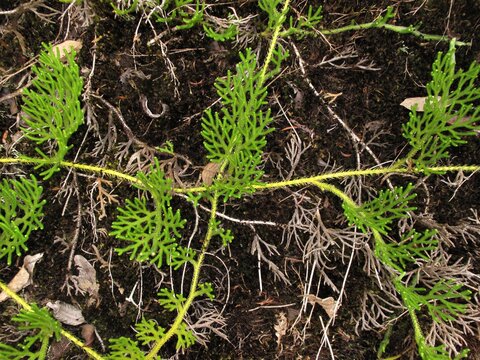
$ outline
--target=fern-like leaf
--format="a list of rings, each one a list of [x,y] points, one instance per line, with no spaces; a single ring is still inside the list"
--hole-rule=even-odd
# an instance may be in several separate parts
[[[207,283],[203,283],[199,284],[197,289],[195,293],[195,297],[206,296],[211,300],[213,300],[215,297],[212,284],[209,282],[205,282]]]
[[[183,322],[178,328],[176,333],[177,337],[176,350],[185,349],[195,344],[196,343],[196,339],[194,335],[191,330],[190,331],[187,324]]]
[[[367,233],[370,229],[374,229],[385,236],[391,228],[390,227],[393,220],[403,218],[407,216],[408,211],[413,211],[416,207],[409,206],[408,202],[413,199],[416,195],[412,193],[413,185],[409,184],[406,188],[400,187],[396,187],[392,190],[381,191],[376,198],[359,206],[353,206],[344,201],[343,205],[344,213],[351,224],[357,226],[362,232]]]
[[[270,110],[264,111],[260,108],[266,104],[266,88],[257,69],[257,61],[255,55],[248,48],[245,53],[240,54],[241,62],[237,65],[236,74],[232,74],[229,70],[226,79],[217,79],[215,86],[222,102],[223,107],[220,113],[209,109],[205,112],[202,122],[202,134],[207,155],[211,162],[220,163],[223,173],[214,180],[214,187],[226,200],[231,197],[239,197],[243,194],[254,192],[253,185],[258,183],[263,173],[259,168],[262,163],[262,153],[266,143],[266,135],[274,129],[267,128],[272,120]]]
[[[320,22],[323,18],[322,11],[323,9],[321,5],[315,10],[310,4],[306,15],[300,15],[297,20],[292,16],[289,17],[289,28],[279,34],[283,37],[285,37],[293,35],[299,39],[301,39],[306,36],[314,33],[315,28]]]
[[[143,360],[146,358],[144,353],[138,346],[138,342],[126,337],[122,337],[116,338],[109,339],[110,345],[110,354],[106,357],[110,360],[123,360],[127,359],[132,360]]]
[[[39,308],[36,304],[32,304],[29,310],[24,309],[18,314],[11,319],[19,324],[17,329],[28,332],[28,334],[20,345],[16,347],[4,344],[0,344],[0,359],[5,360],[45,360],[47,356],[48,345],[52,337],[59,341],[61,336],[61,326],[58,321],[53,318],[45,308]]]
[[[459,70],[455,72],[455,46],[453,41],[447,54],[439,53],[437,58],[433,65],[432,79],[427,86],[427,97],[422,114],[417,112],[415,108],[411,110],[409,122],[403,126],[403,134],[413,149],[407,157],[414,162],[417,167],[424,170],[429,166],[433,166],[440,160],[449,157],[448,148],[466,143],[464,137],[476,135],[476,131],[480,131],[480,109],[475,102],[480,99],[480,88],[476,84],[480,70],[480,64],[473,62],[467,71]]]
[[[452,321],[467,310],[468,305],[467,303],[470,299],[471,291],[463,289],[463,285],[455,283],[450,280],[446,280],[442,279],[436,283],[430,290],[421,287],[409,286],[405,286],[397,282],[396,286],[402,295],[408,306],[418,311],[424,306],[428,311],[431,317],[438,322]]]
[[[211,222],[210,227],[212,230],[212,236],[219,236],[222,241],[223,246],[227,246],[228,245],[233,241],[234,237],[230,229],[224,229],[221,225],[220,221],[216,220],[217,219],[212,219]]]
[[[21,330],[38,330],[41,336],[51,337],[54,336],[57,341],[60,340],[61,334],[61,326],[59,322],[51,316],[48,310],[44,308],[39,308],[37,304],[32,304],[30,310],[21,310],[20,313],[13,317],[12,320],[15,322],[20,323],[18,327]]]
[[[408,263],[413,263],[420,259],[427,261],[430,259],[428,253],[436,249],[438,245],[438,241],[434,237],[437,231],[427,230],[422,233],[420,233],[414,230],[412,230],[402,236],[402,241],[398,243],[382,243],[385,247],[384,254],[389,259],[389,263],[394,264],[396,269],[401,272],[405,271]]]
[[[148,206],[146,197],[136,198],[132,201],[127,199],[125,208],[118,208],[119,215],[112,225],[111,235],[130,244],[125,247],[116,249],[118,254],[129,253],[131,258],[140,262],[147,261],[160,267],[164,264],[173,265],[177,268],[188,261],[193,261],[194,252],[190,250],[182,250],[177,241],[181,236],[179,231],[184,227],[185,220],[181,218],[179,210],[174,212],[170,204],[172,184],[170,180],[165,178],[157,159],[150,169],[149,174],[138,173],[137,177],[142,182],[140,188],[151,193],[154,205],[153,210]]]
[[[40,200],[43,189],[37,182],[35,177],[31,175],[30,179],[10,180],[4,179],[0,184],[0,259],[7,256],[7,264],[11,265],[13,255],[19,256],[28,249],[26,243],[32,231],[44,228],[41,220],[43,216],[43,207],[46,202],[45,200]]]
[[[225,41],[234,39],[238,32],[238,28],[235,24],[231,24],[225,29],[220,29],[216,31],[207,25],[203,23],[203,27],[206,35],[216,41],[220,41],[223,42]]]
[[[39,66],[33,66],[32,70],[36,76],[30,89],[24,89],[23,103],[22,110],[25,114],[23,120],[27,126],[22,129],[27,138],[40,145],[50,141],[56,142],[57,146],[56,153],[49,155],[45,154],[39,147],[35,149],[46,162],[54,166],[42,172],[42,176],[46,179],[52,176],[58,169],[58,162],[62,161],[67,152],[71,148],[68,144],[70,137],[84,121],[83,114],[80,104],[79,97],[82,91],[83,81],[79,74],[79,68],[74,60],[76,51],[71,51],[64,54],[66,62],[62,62],[59,51],[54,51],[51,45],[45,45],[39,56]]]
[[[147,320],[143,318],[142,321],[135,325],[135,329],[137,330],[136,338],[144,345],[148,345],[148,344],[160,341],[165,334],[165,329],[161,327],[153,320]]]
[[[181,294],[177,294],[170,290],[166,288],[162,288],[157,295],[159,299],[158,300],[159,304],[169,311],[175,311],[180,312],[182,309],[186,300],[186,298]]]
[[[262,11],[266,12],[268,16],[267,30],[272,32],[280,21],[281,16],[281,12],[279,8],[283,0],[259,0],[258,5]]]
[[[206,5],[205,1],[198,0],[194,1],[190,0],[177,0],[173,1],[165,1],[160,5],[155,3],[151,4],[147,2],[142,2],[142,4],[134,7],[137,9],[141,6],[145,12],[152,12],[152,13],[158,23],[164,23],[181,22],[175,27],[179,30],[184,29],[188,29],[203,21],[204,16],[204,12]],[[192,9],[194,4],[196,5],[192,12]],[[132,10],[128,10],[129,13]]]

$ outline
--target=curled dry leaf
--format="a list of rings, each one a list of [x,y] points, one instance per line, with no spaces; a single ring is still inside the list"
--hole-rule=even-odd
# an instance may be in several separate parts
[[[53,340],[53,341],[48,351],[47,358],[47,359],[52,360],[57,360],[66,359],[65,355],[71,346],[72,343],[66,337],[62,336],[59,341]]]
[[[277,345],[280,346],[281,342],[283,336],[285,336],[288,328],[288,322],[287,317],[285,312],[281,312],[275,316],[277,321],[275,325],[274,326],[275,334],[277,338]]]
[[[93,343],[95,339],[95,326],[91,324],[83,324],[81,328],[81,334],[86,346],[91,346]]]
[[[423,110],[427,97],[413,97],[411,98],[406,98],[400,105],[410,110],[416,105],[417,106],[416,110],[419,112],[423,112]]]
[[[410,110],[415,106],[416,106],[416,111],[419,112],[423,112],[424,110],[425,103],[427,99],[427,97],[412,97],[410,98],[406,98],[400,105]]]
[[[96,302],[99,297],[99,284],[97,283],[96,274],[95,268],[81,255],[75,255],[74,262],[80,274],[72,277],[75,287],[77,293],[80,292],[83,296],[87,292]]]
[[[61,61],[65,59],[65,53],[67,53],[71,52],[71,48],[77,52],[82,48],[82,43],[81,41],[71,40],[67,40],[63,42],[52,47],[53,50],[55,54],[59,51]]]
[[[424,111],[424,107],[427,97],[414,97],[410,98],[406,98],[400,105],[410,110],[416,105],[417,106],[416,111],[418,112],[422,112]],[[451,119],[447,120],[447,123],[450,124],[458,123],[460,124],[470,120],[471,116],[467,116],[459,118],[457,116],[453,116]],[[480,133],[480,130],[475,132]]]
[[[45,305],[51,309],[55,318],[56,319],[64,324],[68,325],[77,326],[86,322],[82,314],[82,311],[76,307],[70,304],[58,300],[53,303],[49,302]]]
[[[202,180],[205,185],[209,186],[212,184],[215,177],[220,169],[221,164],[220,163],[216,163],[210,162],[204,168],[201,174],[201,176]]]
[[[32,283],[33,270],[37,262],[43,258],[43,252],[35,255],[29,255],[25,256],[24,260],[23,265],[17,273],[9,283],[8,286],[12,291],[16,293]],[[5,293],[3,291],[0,295],[0,302],[3,302],[10,297]]]
[[[316,296],[312,294],[308,294],[310,295],[307,295],[307,301],[312,305],[316,303],[320,305],[325,311],[329,317],[329,318],[333,318],[335,314],[335,312],[336,300],[332,297],[323,298],[323,299]]]

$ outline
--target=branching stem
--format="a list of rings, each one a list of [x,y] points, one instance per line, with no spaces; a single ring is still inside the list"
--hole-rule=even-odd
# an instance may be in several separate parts
[[[418,30],[412,25],[408,26],[403,26],[384,23],[375,20],[369,23],[357,24],[353,24],[333,29],[320,29],[319,32],[324,35],[331,35],[338,34],[343,32],[360,30],[365,29],[381,28],[401,34],[407,34],[412,35],[418,37],[423,40],[432,41],[450,42],[452,39],[447,36],[430,34],[424,33]],[[455,41],[458,46],[470,46],[473,44],[470,42]]]
[[[281,16],[280,16],[276,25],[275,30],[272,36],[269,49],[263,66],[260,75],[259,85],[261,86],[264,82],[267,71],[275,49],[280,32],[281,26],[285,20],[286,14],[288,11],[290,0],[286,0],[282,9]]]
[[[414,330],[414,334],[417,344],[425,344],[425,338],[417,317],[415,310],[406,297],[405,294],[400,285],[400,280],[404,274],[400,274],[392,273],[392,278],[395,288],[399,293],[403,301],[403,303],[407,308]],[[322,190],[327,191],[337,196],[349,206],[357,208],[358,206],[347,194],[333,185],[317,181],[311,182]],[[375,251],[380,261],[386,266],[392,268],[392,263],[380,255],[383,251],[381,249],[385,247],[385,243],[380,232],[372,228],[371,230],[373,235]],[[418,350],[422,352],[422,349]]]
[[[381,167],[373,169],[353,170],[341,171],[323,174],[310,177],[253,185],[253,188],[258,191],[270,189],[278,189],[288,187],[311,185],[316,185],[316,182],[323,182],[327,180],[340,179],[351,177],[384,175],[393,174],[422,174],[426,172],[431,173],[456,172],[458,171],[469,172],[475,172],[480,171],[480,165],[460,165],[427,167],[423,170],[414,168],[404,167],[395,165],[388,167]],[[62,167],[75,169],[98,174],[103,174],[125,180],[133,184],[141,184],[141,181],[135,177],[121,171],[94,165],[65,161],[62,161],[57,164]],[[40,158],[0,158],[0,164],[19,164],[42,165],[51,165],[47,160]],[[172,189],[176,193],[201,193],[209,191],[209,187],[201,186],[202,187],[176,188]]]
[[[204,239],[202,247],[197,259],[193,265],[194,269],[189,294],[181,310],[177,315],[174,322],[164,336],[155,344],[150,352],[146,357],[147,360],[154,359],[164,344],[177,333],[179,327],[182,323],[187,312],[197,295],[197,289],[200,277],[200,272],[210,241],[213,236],[214,224],[216,216],[218,201],[218,194],[215,194],[211,200],[211,211],[208,229]]]
[[[104,359],[101,355],[91,348],[87,346],[79,339],[69,332],[63,329],[59,332],[70,341],[87,353],[91,358],[98,360],[102,360]],[[4,292],[18,304],[22,306],[26,311],[33,311],[32,307],[21,297],[13,291],[5,284],[0,280],[0,289]],[[45,345],[42,343],[42,347]]]

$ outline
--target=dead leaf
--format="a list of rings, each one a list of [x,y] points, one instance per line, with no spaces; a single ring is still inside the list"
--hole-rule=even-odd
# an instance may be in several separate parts
[[[202,180],[205,185],[209,186],[212,184],[215,177],[218,173],[220,169],[221,164],[220,163],[216,163],[210,162],[204,168],[201,174],[201,176]]]
[[[71,40],[67,40],[59,44],[53,46],[52,49],[56,55],[57,51],[58,51],[60,55],[60,60],[64,60],[65,58],[65,54],[71,52],[72,49],[76,51],[77,53],[82,47],[82,43],[81,41]]]
[[[35,255],[29,255],[25,256],[24,260],[23,265],[17,273],[9,283],[8,286],[15,294],[32,283],[33,270],[37,262],[41,260],[43,256],[43,252]],[[10,297],[5,293],[3,291],[0,295],[0,302],[3,302]]]
[[[65,355],[71,346],[72,343],[66,337],[62,336],[59,341],[54,340],[51,345],[48,351],[48,357],[46,357],[50,360],[58,360],[65,359]]]
[[[63,323],[68,325],[77,326],[86,322],[82,314],[82,311],[76,307],[70,304],[58,300],[53,303],[49,302],[45,305],[53,311],[53,316],[59,321]]]
[[[453,116],[451,119],[447,120],[447,123],[451,125],[455,124],[456,123],[461,124],[466,122],[470,120],[471,118],[470,116],[466,116],[464,117],[458,118],[458,116]],[[477,133],[479,132],[477,131],[476,131]]]
[[[413,97],[411,98],[406,98],[400,105],[410,110],[416,105],[416,111],[419,112],[423,112],[427,97]],[[440,99],[440,96],[436,98]]]
[[[417,106],[416,111],[423,112],[424,105],[427,98],[428,97],[413,97],[411,98],[406,98],[400,105],[410,110],[416,105]]]
[[[76,276],[71,276],[75,286],[76,293],[80,292],[83,296],[87,292],[97,303],[99,296],[99,285],[97,281],[95,268],[81,255],[75,255],[74,262],[80,274]]]
[[[282,337],[285,336],[288,328],[288,321],[285,312],[281,312],[275,316],[277,321],[275,325],[274,326],[275,334],[277,338],[277,345],[280,346]]]
[[[323,298],[323,299],[316,296],[312,294],[308,294],[310,295],[307,295],[307,301],[312,305],[316,303],[320,305],[325,311],[329,317],[329,318],[333,318],[335,314],[334,312],[336,304],[336,300],[332,297]]]
[[[97,178],[96,183],[98,191],[97,199],[99,203],[100,209],[100,214],[97,220],[101,220],[107,216],[106,209],[107,202],[108,204],[119,203],[117,195],[113,194],[102,185],[105,184],[110,187],[112,186],[112,182],[108,180],[100,178]]]
[[[83,340],[84,338],[85,346],[91,346],[93,343],[95,339],[95,326],[91,324],[83,324],[81,328],[81,333]]]
[[[335,102],[339,96],[343,95],[343,93],[342,92],[336,93],[332,93],[324,91],[321,91],[321,93],[323,96],[328,102],[328,104],[331,104]]]
[[[416,111],[418,112],[422,112],[424,111],[424,107],[427,97],[414,97],[410,98],[406,98],[400,105],[410,110],[416,105],[417,105]],[[461,118],[456,117],[458,116],[453,116],[451,119],[447,120],[447,123],[451,124],[451,125],[455,123],[461,123],[459,124],[466,122],[471,118],[470,116],[466,116]],[[480,130],[475,132],[480,133]]]

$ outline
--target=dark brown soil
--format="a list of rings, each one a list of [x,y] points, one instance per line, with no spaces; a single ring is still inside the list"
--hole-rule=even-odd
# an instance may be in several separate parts
[[[123,18],[114,15],[107,1],[85,1],[77,7],[81,13],[88,6],[88,22],[75,17],[66,36],[67,19],[58,17],[69,6],[56,1],[45,0],[44,4],[60,12],[49,23],[30,11],[0,17],[0,68],[2,78],[24,67],[39,52],[42,42],[59,42],[66,37],[84,42],[78,59],[83,75],[88,75],[95,59],[95,71],[90,84],[90,93],[101,97],[119,110],[136,138],[153,147],[172,141],[176,153],[181,155],[175,168],[163,154],[167,171],[178,171],[186,166],[186,158],[192,164],[179,179],[192,186],[199,178],[201,167],[208,163],[200,134],[202,111],[218,100],[213,83],[235,67],[241,47],[205,38],[201,25],[188,30],[168,32],[163,39],[179,82],[174,84],[160,46],[145,44],[154,36],[149,25],[143,23],[138,27],[139,38],[134,40],[139,14]],[[329,105],[363,141],[375,138],[370,146],[382,163],[406,154],[401,127],[408,119],[408,111],[399,105],[406,97],[423,96],[437,52],[448,50],[448,43],[424,41],[416,37],[382,30],[364,30],[332,36],[282,40],[282,44],[291,54],[284,67],[286,71],[270,85],[268,101],[275,118],[275,131],[268,136],[265,167],[266,181],[280,180],[290,170],[284,151],[296,131],[302,140],[311,145],[302,156],[294,177],[309,176],[325,171],[325,163],[344,169],[357,169],[357,148],[349,134],[326,109],[327,102],[317,97],[309,87],[307,78],[319,93],[341,94]],[[126,300],[137,282],[142,280],[143,316],[156,319],[166,328],[172,319],[156,302],[157,284],[170,276],[169,270],[140,265],[112,251],[120,244],[106,234],[124,198],[134,198],[137,192],[126,183],[111,186],[121,203],[107,205],[107,217],[96,220],[96,229],[107,229],[97,237],[92,234],[91,199],[89,194],[96,178],[77,175],[77,184],[67,170],[63,170],[43,185],[47,201],[44,230],[33,233],[28,243],[30,254],[45,252],[43,261],[36,266],[34,284],[22,291],[22,297],[42,305],[57,300],[78,304],[88,322],[94,324],[103,340],[123,336],[135,336],[132,327],[138,319],[139,310]],[[221,220],[235,235],[234,243],[222,251],[220,241],[214,242],[201,279],[213,282],[217,299],[210,305],[202,302],[194,308],[212,306],[222,311],[227,323],[223,330],[226,340],[210,332],[206,346],[196,345],[178,357],[192,359],[331,359],[328,347],[321,348],[322,323],[329,319],[319,306],[315,307],[304,341],[295,332],[287,333],[278,347],[274,328],[280,311],[295,313],[300,309],[306,270],[302,264],[303,254],[297,246],[282,241],[283,228],[258,225],[252,227]],[[375,1],[343,0],[325,3],[322,28],[330,28],[370,21],[390,4],[398,11],[393,23],[400,25],[417,25],[425,33],[444,34],[472,42],[472,46],[458,48],[457,64],[464,68],[474,60],[480,61],[478,0],[449,2]],[[365,275],[363,257],[358,254],[349,273],[341,310],[328,334],[335,359],[375,359],[384,331],[356,331],[362,293],[376,289],[374,276]],[[474,175],[452,196],[455,189],[445,185],[444,179],[454,180],[454,175],[428,177],[416,200],[420,212],[426,210],[438,224],[460,225],[480,206],[480,176]],[[116,117],[101,100],[92,96],[83,102],[93,110],[99,127],[96,134],[83,125],[71,141],[75,146],[68,158],[74,159],[77,149],[82,148],[78,161],[92,164],[102,160],[110,166],[124,169],[135,148],[122,160],[117,159],[114,147],[101,154],[93,155],[98,138],[108,133],[110,116],[117,129],[117,143],[127,141],[127,135]],[[289,189],[250,196],[224,205],[220,211],[237,219],[267,221],[287,224],[295,208]],[[82,212],[81,232],[74,252],[94,262],[100,289],[100,304],[88,306],[88,297],[64,289],[70,250],[54,240],[60,237],[68,242],[74,237],[78,205]],[[262,264],[262,292],[259,281],[257,255],[250,252],[255,235],[278,248],[279,254],[268,254],[269,258],[288,274],[291,284],[287,286]],[[402,358],[416,357],[409,318],[403,317],[397,322],[386,355],[404,354]],[[10,140],[18,130],[20,96],[0,103],[0,132]],[[340,204],[336,199],[311,190],[304,194],[322,198],[322,219],[327,227],[346,227]],[[465,145],[454,149],[448,162],[455,164],[480,164],[480,142],[478,136]],[[472,261],[472,273],[480,273],[479,247],[470,242],[458,244],[451,252],[454,259],[467,258]],[[173,203],[189,221],[184,230],[185,242],[193,231],[195,215],[190,205],[177,197]],[[256,1],[231,2],[240,16],[259,13]],[[337,288],[341,288],[348,264],[340,262],[328,273]],[[28,71],[21,71],[3,85],[0,97],[13,93]],[[318,66],[324,57],[330,58],[350,47],[357,55],[331,65]],[[4,281],[13,277],[23,262],[20,257],[13,266],[0,265],[0,278]],[[373,190],[387,185],[380,178],[365,178],[364,201]],[[149,117],[139,103],[146,96],[151,113],[161,113],[163,103],[167,106],[166,114],[157,120]],[[0,325],[7,329],[13,304],[2,303]],[[28,167],[4,166],[1,178],[34,170]],[[325,283],[317,289],[314,281],[312,292],[326,297],[338,295]],[[258,38],[250,44],[263,58],[267,47],[267,39]],[[207,227],[208,213],[201,211],[196,244]],[[361,155],[361,167],[367,168],[377,165],[364,150]],[[301,72],[291,43],[296,46],[305,63],[306,77]],[[13,1],[0,4],[0,10],[13,9],[27,2]],[[79,196],[62,191],[64,178],[71,187],[79,187]],[[480,348],[478,336],[465,335],[472,349]],[[65,360],[84,356],[78,349],[63,353]],[[92,244],[112,267],[103,267],[96,256]],[[395,177],[391,179],[399,186],[417,179]],[[173,341],[162,354],[166,357],[176,354]],[[296,328],[301,330],[309,315],[309,308]],[[16,151],[30,151],[23,140]],[[305,1],[293,1],[295,9],[302,9]],[[226,8],[219,5],[218,16],[225,16]],[[260,15],[256,20],[259,27],[266,19]],[[167,29],[156,23],[157,33]],[[71,331],[80,336],[79,328],[70,327]],[[97,340],[92,347],[103,352]],[[132,57],[133,43],[139,56]],[[282,175],[275,163],[285,168]],[[274,307],[293,303],[288,308]],[[308,1],[315,6],[324,2]],[[124,75],[135,69],[131,76]]]

